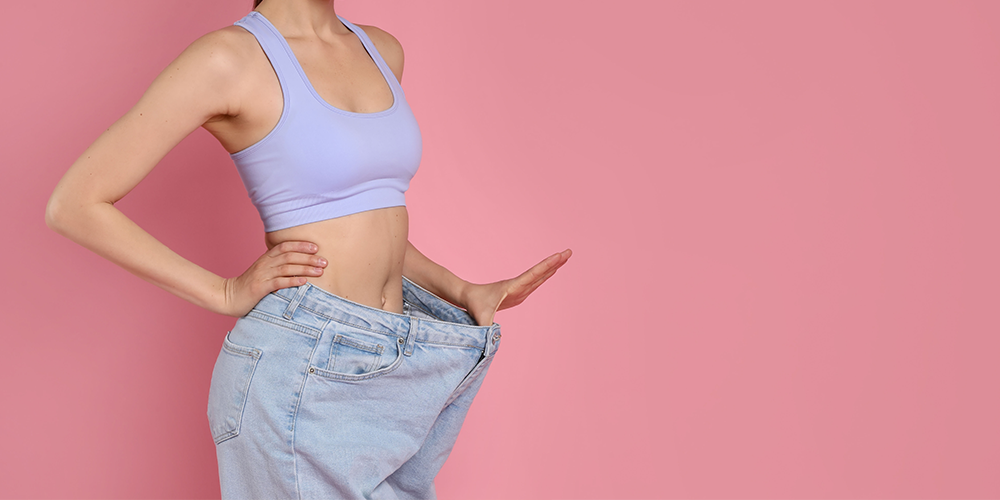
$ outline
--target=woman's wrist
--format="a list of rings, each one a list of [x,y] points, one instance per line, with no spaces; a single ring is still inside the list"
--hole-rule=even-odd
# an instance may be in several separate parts
[[[457,306],[466,308],[468,291],[475,285],[460,278],[444,267],[432,261],[417,250],[413,245],[408,243],[407,253],[405,257],[403,274],[413,282],[435,295]]]
[[[457,287],[455,305],[467,310],[469,309],[469,295],[471,290],[477,285],[464,280],[459,280],[461,283]]]
[[[466,308],[468,290],[473,284],[463,280],[443,267],[440,267],[416,277],[408,277],[417,284],[437,296],[459,307]]]
[[[470,290],[471,290],[476,286],[475,284],[462,279],[449,272],[454,279],[451,285],[450,296],[447,300],[457,306],[467,310],[469,302],[468,298]]]
[[[169,283],[156,283],[161,287],[187,301],[202,308],[215,313],[232,316],[231,305],[228,296],[228,280],[209,271],[192,265],[186,278]]]
[[[229,311],[228,288],[230,279],[225,278],[216,275],[211,281],[211,286],[209,290],[209,295],[205,298],[206,302],[203,307],[213,312],[224,315],[232,315]]]

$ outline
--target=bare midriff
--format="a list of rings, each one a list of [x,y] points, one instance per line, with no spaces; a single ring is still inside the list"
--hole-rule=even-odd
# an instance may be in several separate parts
[[[345,299],[371,307],[401,314],[403,310],[402,291],[402,273],[408,238],[408,215],[405,207],[399,206],[366,211],[266,233],[265,241],[269,249],[285,241],[309,241],[319,246],[316,255],[326,259],[329,263],[321,276],[307,276],[307,281],[320,288]]]

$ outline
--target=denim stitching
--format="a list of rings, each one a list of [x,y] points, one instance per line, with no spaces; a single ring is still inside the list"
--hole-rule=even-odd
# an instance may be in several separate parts
[[[443,407],[449,407],[468,387],[477,376],[485,369],[486,363],[493,359],[493,355],[482,357],[451,394]]]
[[[341,334],[336,334],[333,340],[333,343],[337,343],[358,349],[367,352],[381,355],[384,349],[384,346],[380,344],[374,344],[357,340]]]
[[[380,370],[363,374],[351,375],[337,373],[310,365],[309,373],[330,380],[349,381],[361,381],[379,377],[390,373],[396,370],[402,363],[405,356],[403,353],[403,346],[398,346],[398,354],[396,360],[390,365]]]
[[[367,327],[361,325],[357,325],[352,323],[335,318],[329,318],[329,320],[335,322],[348,326],[364,330],[382,335],[395,336],[399,337],[399,335],[390,331],[386,331],[378,330]]]
[[[293,463],[293,476],[296,494],[296,498],[301,500],[302,496],[299,483],[299,479],[296,448],[295,450],[296,435],[295,434],[298,410],[301,404],[302,398],[304,394],[304,389],[309,377],[312,360],[320,344],[318,340],[314,343],[307,359],[306,367],[298,392],[292,412],[291,419],[291,448]]]
[[[315,315],[327,320],[336,322],[341,324],[384,335],[399,336],[393,332],[389,331],[378,330],[363,326],[354,324],[337,318],[332,317],[317,311],[305,305],[301,304],[297,308],[307,310]]]
[[[472,323],[464,323],[439,319],[436,315],[427,311],[412,302],[411,306],[419,309],[432,318],[419,318],[423,321],[429,321],[449,325],[476,328],[488,328],[475,324],[474,319]],[[350,326],[357,326],[346,322],[340,321],[301,304],[297,307],[306,309],[321,317],[346,324]],[[381,310],[370,306],[366,306],[362,304],[355,304],[363,308],[369,309],[375,312],[383,312],[395,316],[405,318],[408,316],[393,312]],[[459,311],[466,313],[471,320],[473,318],[468,312],[441,299],[435,295],[431,294],[411,281],[413,285],[445,303],[450,305]],[[313,285],[314,288],[334,297],[341,298],[323,289]],[[383,332],[368,329],[379,333],[387,333],[391,334],[391,332]],[[290,302],[288,298],[281,297],[282,299]],[[357,327],[367,329],[365,327]]]
[[[380,360],[384,347],[382,344],[372,344],[368,342],[359,341],[341,334],[336,334],[331,343],[326,369],[332,371],[335,369],[337,344],[347,346],[358,350],[367,353],[371,358],[363,368],[363,372],[368,373],[375,367]]]
[[[223,348],[236,355],[240,355],[249,356],[259,360],[261,354],[260,350],[255,348],[242,346],[238,345],[227,339],[224,339]]]
[[[438,318],[434,314],[429,311],[428,311],[416,304],[411,303],[410,306],[411,309],[416,309],[427,315],[431,317],[432,318],[427,318],[425,319],[429,319]]]
[[[274,316],[259,311],[251,310],[247,315],[247,316],[274,324],[284,328],[308,335],[313,338],[317,338],[320,334],[321,330],[308,327]]]
[[[256,370],[257,364],[260,359],[261,352],[259,349],[238,345],[229,340],[228,335],[232,332],[228,332],[224,338],[223,349],[228,351],[234,355],[248,357],[252,359],[250,372],[247,378],[246,387],[242,390],[244,394],[243,403],[240,412],[240,417],[237,423],[236,428],[220,436],[213,436],[214,444],[219,444],[238,435],[242,426],[242,422],[245,412],[247,400],[249,396],[249,388]]]
[[[355,324],[335,318],[314,310],[305,305],[300,303],[297,309],[304,309],[321,318],[347,326],[366,331],[398,338],[404,338],[396,333],[378,330]],[[476,345],[419,340],[423,344],[429,344],[451,346],[457,346],[475,348],[480,348]],[[430,321],[436,323],[442,323],[450,325],[471,326],[462,324],[428,318],[418,318],[422,321]],[[292,325],[286,325],[282,323],[277,324],[291,328],[299,326],[296,322]],[[411,306],[429,315],[432,314],[419,307]],[[251,315],[255,316],[264,314],[257,311],[251,311]],[[259,319],[270,320],[270,318],[281,319],[273,316]],[[476,328],[485,328],[477,326]],[[309,327],[300,327],[304,329]],[[311,332],[302,332],[306,334]]]
[[[479,350],[481,349],[479,346],[468,344],[451,343],[422,340],[417,341],[422,344],[427,344],[446,347],[466,348],[470,348]]]

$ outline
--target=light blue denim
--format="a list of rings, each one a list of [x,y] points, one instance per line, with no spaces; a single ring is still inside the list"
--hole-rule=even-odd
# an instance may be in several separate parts
[[[468,410],[500,345],[500,325],[478,326],[467,313],[403,278],[404,313],[396,314],[346,300],[308,283],[268,294],[227,333],[212,375],[207,417],[217,448],[222,498],[271,499],[434,499],[434,479],[452,450]]]

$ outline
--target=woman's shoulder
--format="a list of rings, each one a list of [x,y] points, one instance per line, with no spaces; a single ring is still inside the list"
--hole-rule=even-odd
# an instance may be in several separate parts
[[[236,26],[229,26],[206,33],[194,40],[157,76],[144,96],[145,100],[154,105],[162,100],[164,106],[178,108],[184,107],[203,124],[206,119],[220,115],[233,115],[237,113],[244,91],[253,85],[255,72],[262,66],[255,58],[266,60],[262,54],[254,54],[261,51],[252,33]]]
[[[403,70],[404,62],[404,55],[402,45],[393,35],[386,31],[375,26],[357,24],[358,27],[362,28],[374,44],[379,53],[396,76],[400,78]]]
[[[236,84],[246,77],[247,71],[252,70],[251,65],[260,49],[253,34],[235,25],[231,25],[204,34],[191,42],[170,64],[168,68],[186,75],[197,76],[196,80],[202,83],[225,84]]]
[[[239,26],[231,25],[207,33],[196,39],[182,52],[181,56],[206,69],[218,73],[222,76],[239,76],[240,71],[245,70],[248,62],[253,60],[259,50],[257,41],[253,34]]]

